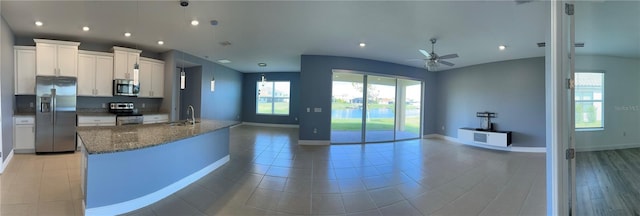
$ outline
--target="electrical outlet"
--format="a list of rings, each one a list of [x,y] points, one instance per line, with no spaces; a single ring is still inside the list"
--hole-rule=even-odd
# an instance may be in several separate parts
[[[143,102],[141,105],[142,108],[145,108],[146,106],[145,102],[144,104]]]
[[[440,128],[444,131],[445,130],[445,126],[444,125]]]
[[[32,102],[31,101],[29,105],[31,109],[32,108],[34,107],[34,103]]]
[[[296,121],[298,121],[298,118],[296,117],[293,119]]]
[[[107,108],[106,105],[106,103],[102,103],[102,108]]]
[[[317,134],[317,128],[314,128],[313,133],[316,134]]]
[[[310,112],[310,107],[307,107],[306,111],[307,109],[307,112]]]

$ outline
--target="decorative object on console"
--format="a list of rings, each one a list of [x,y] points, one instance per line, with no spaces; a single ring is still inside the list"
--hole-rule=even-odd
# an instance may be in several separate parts
[[[491,123],[491,118],[496,118],[496,113],[492,112],[484,111],[486,112],[477,112],[475,116],[481,118],[481,127],[477,129],[480,129],[478,130],[490,131],[494,131],[493,123]]]

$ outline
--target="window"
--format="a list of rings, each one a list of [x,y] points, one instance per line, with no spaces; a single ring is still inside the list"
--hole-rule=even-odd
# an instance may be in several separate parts
[[[279,115],[289,115],[290,89],[290,81],[277,81],[273,82],[263,81],[257,81],[256,114]]]
[[[575,129],[584,129],[603,128],[603,99],[604,73],[598,72],[576,72],[575,77]]]

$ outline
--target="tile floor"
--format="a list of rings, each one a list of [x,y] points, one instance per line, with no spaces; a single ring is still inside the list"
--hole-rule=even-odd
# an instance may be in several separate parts
[[[73,154],[40,155],[26,154],[15,154],[9,165],[0,176],[0,215],[64,215],[68,216],[77,215],[83,215],[82,210],[82,195],[80,185],[80,153]]]
[[[173,195],[147,207],[128,213],[128,215],[346,215],[546,215],[545,189],[545,155],[535,153],[510,153],[483,149],[431,139],[361,145],[297,146],[298,129],[240,126],[231,130],[231,159],[227,164]],[[16,155],[6,173],[0,176],[2,187],[1,213],[8,216],[12,213],[64,215],[79,215],[79,174],[77,163],[78,154],[68,155],[44,156]]]

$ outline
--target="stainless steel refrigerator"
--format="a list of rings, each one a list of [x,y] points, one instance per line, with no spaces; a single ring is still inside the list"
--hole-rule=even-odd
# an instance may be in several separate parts
[[[75,77],[62,77],[36,76],[36,105],[38,106],[36,110],[36,140],[35,149],[36,153],[61,152],[75,151],[76,147],[76,95],[77,83]]]

